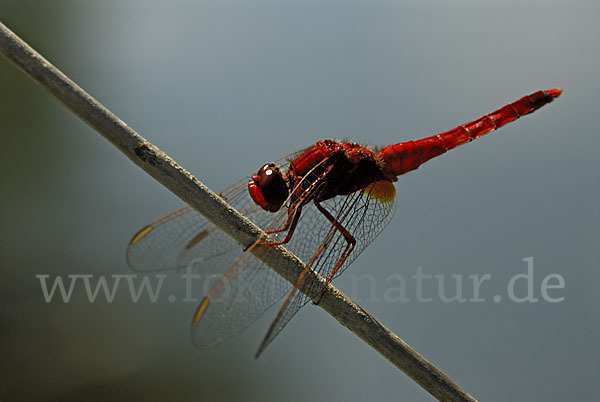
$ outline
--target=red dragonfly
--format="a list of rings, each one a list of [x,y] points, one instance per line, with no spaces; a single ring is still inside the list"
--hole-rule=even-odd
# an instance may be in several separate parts
[[[196,272],[217,278],[199,305],[193,318],[191,332],[193,343],[200,349],[218,344],[246,327],[277,301],[286,296],[257,353],[257,358],[301,307],[312,299],[297,289],[301,284],[318,301],[319,292],[325,292],[321,284],[306,282],[310,276],[301,275],[293,286],[263,263],[256,255],[268,245],[283,245],[329,282],[343,272],[389,223],[395,209],[395,189],[393,184],[400,175],[416,169],[425,162],[452,149],[475,139],[540,108],[561,94],[561,88],[535,92],[478,119],[440,134],[414,141],[400,143],[375,150],[355,143],[324,140],[308,148],[261,167],[256,174],[245,178],[220,193],[231,205],[263,229],[268,236],[244,250],[238,244],[189,206],[174,212],[142,228],[131,240],[127,252],[127,262],[136,271],[149,271],[190,267]]]

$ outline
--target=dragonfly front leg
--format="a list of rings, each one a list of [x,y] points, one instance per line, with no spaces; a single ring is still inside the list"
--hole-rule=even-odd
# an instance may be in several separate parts
[[[276,246],[285,244],[289,242],[292,237],[302,212],[302,205],[294,208],[289,212],[287,217],[286,222],[282,228],[275,230],[267,231],[264,233],[271,234],[280,233],[287,230],[287,234],[283,240],[279,242],[265,242],[258,240],[258,245],[265,245]]]
[[[316,208],[330,221],[337,231],[339,231],[344,238],[346,240],[347,244],[342,254],[338,260],[335,267],[327,279],[326,284],[319,299],[313,304],[318,304],[326,292],[327,286],[344,263],[350,254],[353,250],[356,244],[356,240],[352,234],[334,217],[318,202],[314,201]]]

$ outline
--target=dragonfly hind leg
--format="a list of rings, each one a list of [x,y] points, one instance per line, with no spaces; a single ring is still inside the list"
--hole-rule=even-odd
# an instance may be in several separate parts
[[[327,289],[327,285],[331,282],[335,275],[341,267],[348,257],[353,250],[356,244],[356,240],[352,234],[334,217],[318,202],[314,201],[316,208],[330,221],[337,231],[339,231],[346,240],[347,244],[342,254],[338,260],[334,268],[329,276],[326,281],[326,284],[319,298],[314,304],[317,305],[321,302],[320,301],[325,294]]]

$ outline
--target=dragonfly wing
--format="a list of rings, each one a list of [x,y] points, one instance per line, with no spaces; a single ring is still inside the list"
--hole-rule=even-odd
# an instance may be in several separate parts
[[[195,346],[201,349],[208,348],[220,343],[234,335],[252,323],[265,311],[289,292],[292,285],[266,265],[251,252],[246,252],[230,266],[228,270],[217,280],[199,306],[192,322],[191,331],[192,340]]]
[[[223,241],[215,236],[219,237],[215,226],[191,207],[187,206],[143,227],[130,241],[127,251],[127,261],[131,268],[137,271],[157,271],[182,267],[179,261],[180,256],[194,243],[202,244],[207,250],[207,257],[215,253],[225,252],[234,246],[234,241]]]
[[[134,235],[127,249],[127,261],[131,268],[137,271],[155,271],[191,267],[194,272],[206,274],[205,280],[213,280],[219,278],[205,300],[211,300],[210,306],[204,302],[200,306],[204,311],[202,322],[193,322],[192,331],[195,345],[201,348],[212,346],[233,335],[251,323],[285,294],[292,286],[264,264],[250,252],[244,252],[242,247],[191,207],[187,206],[147,225]],[[287,218],[287,209],[283,209],[276,213],[267,212],[254,203],[247,190],[248,177],[243,179],[222,191],[220,195],[232,206],[260,227],[276,229],[281,227]],[[289,165],[290,156],[278,160],[279,165],[283,167]],[[274,234],[273,237],[276,241],[282,234]]]
[[[191,333],[193,343],[199,348],[211,347],[223,341],[246,327],[291,289],[292,285],[263,263],[256,255],[268,247],[255,243],[227,269],[211,288],[198,307],[192,322]],[[255,222],[270,233],[271,241],[280,242],[286,235],[284,228],[295,208],[289,206],[271,214],[265,215],[258,212],[252,214],[253,208],[260,208],[256,205],[247,209]],[[328,173],[326,169],[316,170],[309,176],[312,180],[307,184],[306,190],[297,201],[302,206],[305,199],[320,190],[318,185],[322,176]],[[302,236],[304,241],[299,250],[308,256],[313,248],[318,246],[320,242],[314,242],[315,238],[309,234],[313,228],[309,225],[303,225],[310,232]],[[305,183],[310,179],[304,177]]]
[[[389,223],[395,210],[395,190],[391,182],[384,181],[376,183],[362,190],[346,196],[338,197],[325,201],[321,204],[356,239],[356,245],[335,274],[334,278],[340,275]],[[312,203],[303,209],[301,224],[310,226],[311,230],[305,230],[300,226],[287,248],[301,258],[309,268],[318,273],[326,279],[330,276],[347,248],[347,240],[317,209]],[[285,300],[261,344],[257,353],[257,358],[293,317],[311,298],[301,292],[295,285]],[[310,279],[307,275],[300,286],[311,294],[313,298],[319,298],[324,288],[321,283]]]
[[[187,206],[151,223],[143,228],[131,239],[127,251],[127,262],[134,271],[156,271],[183,268],[192,262],[197,270],[209,264],[214,267],[222,263],[221,272],[225,269],[242,254],[241,246],[191,207]],[[244,178],[219,194],[234,207],[259,224],[271,218],[267,212],[263,211],[254,204],[248,194],[246,187],[248,179]]]
[[[201,271],[207,267],[213,268],[219,265],[221,273],[242,254],[241,247],[237,243],[191,207],[187,206],[149,224],[136,233],[130,241],[127,251],[127,261],[132,270],[149,272],[174,269],[186,267],[193,262],[194,269]],[[237,182],[223,190],[219,195],[234,208],[262,228],[278,222],[278,218],[260,208],[250,197],[247,187],[250,177],[243,178]],[[294,153],[278,159],[276,162],[280,168],[287,168]]]

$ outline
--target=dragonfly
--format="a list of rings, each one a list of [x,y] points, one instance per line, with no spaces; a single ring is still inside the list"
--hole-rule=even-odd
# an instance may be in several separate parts
[[[544,106],[560,96],[562,90],[558,88],[533,93],[479,118],[448,131],[418,140],[404,142],[376,149],[350,142],[326,140],[262,166],[257,172],[246,177],[219,193],[223,199],[265,231],[266,235],[245,249],[191,207],[187,206],[147,225],[135,234],[127,247],[127,262],[133,270],[146,272],[173,269],[192,269],[198,274],[215,279],[199,304],[192,319],[191,330],[192,343],[199,349],[215,346],[247,327],[276,302],[284,299],[256,354],[257,358],[300,309],[312,299],[317,303],[327,284],[340,275],[389,223],[395,210],[395,183],[399,176],[416,169],[426,162],[452,149],[476,139]],[[286,281],[257,257],[261,250],[281,244],[307,264],[294,284]],[[321,275],[327,282],[313,280],[309,270]]]

